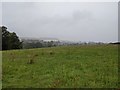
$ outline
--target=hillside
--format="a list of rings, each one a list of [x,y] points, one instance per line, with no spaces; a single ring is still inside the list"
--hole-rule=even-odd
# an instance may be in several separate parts
[[[2,52],[3,56],[3,68],[2,66],[3,72],[3,83],[2,81],[3,88],[54,88],[63,88],[67,87],[69,88],[76,87],[85,88],[83,87],[92,88],[101,88],[99,87],[106,88],[110,87],[113,88],[117,88],[118,84],[117,79],[118,81],[118,53],[118,49],[117,45],[83,45],[79,46],[66,46],[47,48],[32,49],[18,50],[4,51]]]

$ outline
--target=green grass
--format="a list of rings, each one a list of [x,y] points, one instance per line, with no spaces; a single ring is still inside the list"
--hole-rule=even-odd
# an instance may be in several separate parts
[[[3,62],[2,67],[3,71],[2,82],[3,88],[75,88],[117,88],[118,86],[118,46],[116,45],[84,45],[82,46],[64,46],[60,47],[44,48],[37,49],[19,50],[4,51],[2,52],[3,56]],[[34,62],[33,64],[28,64],[28,62],[31,58]]]

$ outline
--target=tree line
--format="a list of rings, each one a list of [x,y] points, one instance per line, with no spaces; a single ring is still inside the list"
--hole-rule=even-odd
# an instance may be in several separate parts
[[[35,42],[34,40],[20,40],[16,33],[14,32],[9,32],[7,29],[7,27],[3,26],[0,27],[0,31],[2,34],[1,33],[2,38],[1,41],[2,43],[1,48],[2,46],[2,50],[6,50],[19,49],[25,49],[36,48],[49,47],[56,46],[58,42],[52,42],[54,41],[47,42],[41,41],[43,42],[39,41]]]
[[[23,49],[37,48],[43,48],[47,47],[51,47],[55,46],[53,47],[58,46],[59,42],[60,41],[47,41],[47,42],[43,40],[33,40],[27,39],[29,40],[25,39],[27,40],[23,39],[22,42],[23,40]]]

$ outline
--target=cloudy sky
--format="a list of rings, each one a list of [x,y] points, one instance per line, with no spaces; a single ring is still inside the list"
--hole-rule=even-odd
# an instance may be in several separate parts
[[[39,38],[40,37],[44,37],[57,38],[61,40],[83,41],[92,41],[109,42],[113,42],[118,40],[118,3],[116,2],[35,2],[3,2],[2,5],[2,25],[3,25],[7,26],[9,31],[16,32],[18,36],[23,37],[35,37]]]

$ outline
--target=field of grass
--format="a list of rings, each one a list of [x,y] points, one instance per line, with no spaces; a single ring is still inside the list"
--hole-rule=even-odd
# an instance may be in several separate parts
[[[117,88],[118,84],[118,46],[116,45],[84,45],[82,46],[64,46],[58,47],[46,48],[19,50],[3,51],[2,54],[3,55],[2,60],[3,58],[2,65],[2,82],[3,88]],[[31,63],[29,62],[32,61]]]

